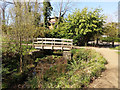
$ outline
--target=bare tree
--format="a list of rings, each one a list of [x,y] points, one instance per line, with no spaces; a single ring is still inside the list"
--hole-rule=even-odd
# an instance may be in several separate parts
[[[2,15],[1,10],[0,8],[0,27],[2,23],[1,22],[2,18],[1,20],[1,13]]]
[[[11,4],[13,4],[13,2],[10,2],[5,0],[1,0],[2,3],[1,3],[0,7],[2,11],[2,19],[4,25],[5,23],[5,11],[7,6]]]
[[[58,22],[60,23],[62,19],[68,11],[72,10],[71,6],[70,8],[71,4],[70,0],[68,0],[65,2],[62,0],[59,2],[58,3],[57,7],[56,5],[56,10],[54,10],[55,14],[57,14],[58,18]]]

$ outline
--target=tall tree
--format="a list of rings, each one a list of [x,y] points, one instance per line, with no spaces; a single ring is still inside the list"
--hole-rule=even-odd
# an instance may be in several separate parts
[[[70,38],[74,39],[74,44],[80,45],[83,44],[81,45],[87,44],[88,41],[95,35],[99,33],[102,33],[103,31],[103,25],[105,16],[100,14],[101,10],[102,9],[97,9],[89,11],[87,10],[89,9],[85,8],[81,11],[80,10],[76,10],[75,12],[72,13],[74,14],[69,14],[67,19],[62,23],[59,26],[58,24],[58,28],[54,29],[56,30],[51,31],[52,36],[55,37],[59,37]]]
[[[0,6],[0,7],[2,11],[2,20],[4,26],[5,24],[5,11],[7,6],[11,4],[12,4],[14,3],[4,0],[0,1],[2,2]]]
[[[43,9],[44,21],[44,25],[47,29],[48,25],[48,19],[51,15],[51,12],[53,9],[51,5],[50,0],[44,0],[43,5]]]
[[[1,21],[2,21],[1,16],[2,12],[1,14],[1,8],[0,11],[0,26],[2,24]]]
[[[36,11],[39,7],[34,8],[36,4],[34,2],[34,6],[31,2],[31,4],[28,2],[14,2],[15,4],[14,8],[9,11],[11,11],[10,15],[11,14],[12,21],[11,22],[11,30],[9,30],[9,35],[8,35],[11,40],[11,42],[14,41],[13,44],[14,42],[16,53],[18,53],[20,57],[20,72],[24,71],[23,70],[23,57],[24,53],[27,53],[29,49],[28,48],[24,48],[24,46],[22,44],[23,41],[26,42],[30,39],[31,40],[33,40],[34,36],[35,38],[36,31],[38,34],[37,30],[40,30],[39,27],[38,28],[35,24],[36,17],[33,15],[36,15],[35,12],[40,13],[40,11],[38,12]],[[30,8],[31,6],[31,10]],[[27,44],[26,45],[27,47]]]
[[[106,36],[112,40],[110,40],[112,43],[113,48],[114,46],[114,41],[117,36],[118,38],[118,23],[112,22],[111,23],[107,23],[105,26],[105,33],[103,34],[108,35]]]
[[[1,12],[1,16],[2,24],[1,22],[2,26],[2,31],[6,33],[7,35],[7,29],[6,20],[7,22],[6,17],[6,9],[8,5],[13,4],[13,3],[5,0],[1,0],[0,3],[1,1],[0,6]],[[8,16],[9,16],[9,15],[8,14]]]
[[[36,1],[34,7],[34,13],[35,21],[34,21],[36,26],[39,26],[40,25],[41,17],[41,13],[38,12],[40,11],[39,7],[40,9],[39,4],[37,1],[37,0]]]

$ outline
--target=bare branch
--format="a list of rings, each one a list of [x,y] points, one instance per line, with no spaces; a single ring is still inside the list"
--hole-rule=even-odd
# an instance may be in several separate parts
[[[56,14],[58,14],[58,22],[60,22],[62,17],[64,17],[67,12],[71,9],[69,6],[70,4],[71,6],[71,4],[70,0],[67,0],[67,2],[63,2],[63,0],[60,1],[62,2],[59,2],[59,6],[55,7],[57,8],[59,8],[54,11]],[[57,12],[55,12],[55,11],[56,11]]]

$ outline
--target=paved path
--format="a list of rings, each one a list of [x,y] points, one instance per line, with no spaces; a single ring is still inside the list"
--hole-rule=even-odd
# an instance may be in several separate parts
[[[102,73],[101,77],[96,79],[97,80],[93,81],[94,82],[90,84],[89,88],[119,88],[120,89],[120,81],[118,85],[118,54],[117,52],[113,50],[108,48],[104,48],[90,47],[75,47],[78,48],[82,48],[93,49],[102,54],[103,57],[106,58],[106,59],[108,63],[106,66],[107,69],[103,72]],[[120,65],[119,66],[119,73],[120,71]],[[119,56],[120,58],[120,53]],[[120,60],[119,62],[120,64]],[[120,78],[120,75],[119,76]],[[119,84],[119,87],[118,86]]]
[[[108,64],[106,66],[107,70],[106,68],[105,72],[102,73],[101,77],[97,79],[90,84],[90,88],[118,88],[118,55],[115,51],[108,48],[100,48],[90,47],[88,48],[94,49],[98,52],[101,53],[108,62]]]

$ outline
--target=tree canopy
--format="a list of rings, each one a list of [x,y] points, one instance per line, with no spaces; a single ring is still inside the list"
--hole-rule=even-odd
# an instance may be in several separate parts
[[[99,13],[101,13],[101,9],[97,9],[88,11],[88,10],[89,9],[85,8],[81,11],[76,9],[76,11],[71,14],[68,15],[68,18],[65,19],[63,23],[59,24],[58,24],[57,28],[56,28],[51,32],[50,32],[52,36],[53,37],[72,38],[74,39],[74,43],[78,45],[82,44],[83,45],[89,41],[92,37],[95,37],[93,36],[99,33],[102,34],[102,33],[104,29],[103,30],[103,25],[105,21],[104,22],[105,16],[101,14]]]
[[[40,36],[42,37],[44,32],[44,29],[46,28],[40,27],[39,28],[40,19],[40,15],[41,15],[38,5],[37,7],[37,3],[24,2],[20,3],[22,2],[16,2],[14,7],[10,10],[10,16],[12,20],[11,21],[10,25],[4,26],[6,27],[4,31],[6,31],[6,33],[4,35],[4,39],[8,40],[7,41],[6,43],[10,43],[8,44],[9,50],[7,47],[7,51],[13,52],[11,49],[11,48],[15,48],[14,49],[14,53],[18,53],[20,56],[20,70],[22,73],[22,65],[23,67],[22,62],[23,54],[28,53],[29,49],[28,50],[29,45],[28,47],[28,42],[33,41],[33,38]],[[24,48],[22,44],[24,43],[22,42],[26,42],[26,48]]]
[[[112,22],[111,23],[107,23],[105,26],[105,35],[107,35],[109,37],[117,37],[118,35],[118,27],[117,29],[118,25],[119,24]]]
[[[48,18],[51,16],[51,12],[53,9],[51,5],[50,0],[44,0],[43,5],[43,9],[44,21],[44,25],[47,29],[48,23]]]
[[[114,47],[114,41],[119,41],[118,35],[119,37],[118,30],[118,23],[112,22],[108,23],[107,22],[104,26],[105,30],[104,31],[104,35],[107,35],[107,37],[102,38],[103,40],[108,42],[112,42],[112,46]]]

